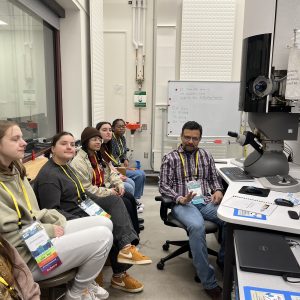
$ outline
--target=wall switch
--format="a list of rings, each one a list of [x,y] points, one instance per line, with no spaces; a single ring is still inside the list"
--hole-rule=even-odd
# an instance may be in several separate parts
[[[148,157],[148,152],[144,152],[144,158],[147,159]]]
[[[147,124],[142,124],[141,129],[143,130],[147,130]]]

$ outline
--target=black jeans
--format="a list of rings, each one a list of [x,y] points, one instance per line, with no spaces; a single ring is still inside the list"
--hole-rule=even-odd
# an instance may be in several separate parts
[[[103,197],[99,197],[87,192],[87,195],[96,203],[108,213],[111,215],[111,220],[113,224],[113,232],[114,242],[109,255],[112,269],[114,274],[122,273],[131,267],[131,265],[125,264],[121,264],[117,262],[117,256],[119,252],[125,245],[130,244],[138,244],[139,238],[134,228],[127,210],[125,203],[121,197],[112,195],[112,196]]]
[[[125,191],[124,196],[123,194],[122,198],[127,209],[129,215],[131,219],[133,227],[137,234],[141,233],[140,232],[138,220],[137,209],[137,203],[135,197],[130,193]]]

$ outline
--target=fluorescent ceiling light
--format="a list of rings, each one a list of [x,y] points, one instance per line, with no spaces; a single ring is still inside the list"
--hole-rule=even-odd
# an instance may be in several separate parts
[[[7,23],[1,20],[0,21],[0,25],[9,25]]]

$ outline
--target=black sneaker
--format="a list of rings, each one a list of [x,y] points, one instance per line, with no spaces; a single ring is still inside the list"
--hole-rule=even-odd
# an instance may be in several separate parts
[[[219,286],[214,287],[216,288],[210,289],[205,289],[205,291],[210,298],[214,300],[221,300],[222,298],[222,288]]]
[[[138,222],[139,224],[143,224],[144,223],[144,219],[142,218],[138,218]]]
[[[140,231],[144,230],[144,225],[140,224],[139,225],[139,229]]]

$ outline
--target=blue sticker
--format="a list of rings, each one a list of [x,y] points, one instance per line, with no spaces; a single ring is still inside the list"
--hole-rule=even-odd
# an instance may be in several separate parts
[[[234,211],[233,215],[235,216],[247,218],[262,220],[267,220],[266,215],[258,213],[248,211],[240,209],[235,208]]]
[[[263,299],[266,300],[296,300],[300,299],[300,293],[296,292],[292,292],[279,290],[267,289],[254,287],[246,286],[244,288],[245,300]]]
[[[199,197],[196,196],[196,197],[192,199],[192,203],[195,205],[200,204],[204,204],[205,203],[205,199],[202,197],[201,196]]]

